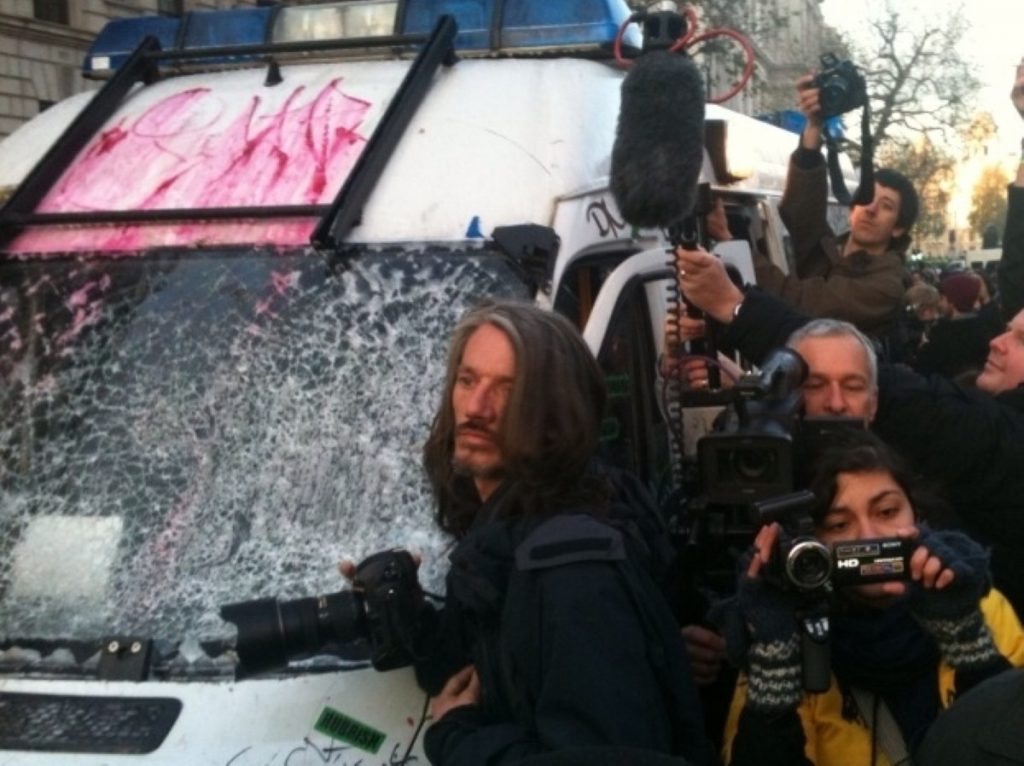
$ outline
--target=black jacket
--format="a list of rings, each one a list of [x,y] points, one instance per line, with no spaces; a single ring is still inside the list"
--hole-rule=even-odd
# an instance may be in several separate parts
[[[988,354],[990,340],[1003,332],[1003,323],[997,307],[990,303],[982,311],[968,316],[938,320],[931,328],[926,341],[918,350],[910,365],[917,371],[926,375],[934,374],[953,379],[966,374],[977,375],[983,367]]]
[[[502,513],[500,508],[481,508],[481,518],[455,548],[447,581],[447,599],[434,630],[434,649],[417,664],[417,675],[427,692],[436,693],[451,674],[472,661],[481,681],[482,703],[453,709],[428,729],[424,743],[433,764],[518,764],[544,753],[597,746],[649,750],[652,755],[674,753],[695,764],[710,761],[710,750],[704,740],[700,709],[678,628],[661,593],[643,565],[630,533],[579,509],[544,519]]]
[[[1024,452],[1024,386],[995,396],[959,386],[941,377],[921,375],[902,365],[879,365],[879,407],[872,427],[880,437],[906,457],[922,475],[941,485],[965,531],[992,546],[993,581],[1020,614],[1024,614]],[[775,298],[751,288],[735,320],[725,330],[722,338],[757,363],[770,351],[783,345],[792,331],[810,321]]]
[[[1008,203],[1002,255],[998,267],[999,295],[1004,319],[1007,323],[1024,308],[1024,187],[1009,185],[1008,190]]]

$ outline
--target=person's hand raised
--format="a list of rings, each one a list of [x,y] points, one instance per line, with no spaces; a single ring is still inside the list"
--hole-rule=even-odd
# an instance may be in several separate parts
[[[1020,63],[1017,67],[1015,82],[1011,92],[1011,98],[1014,105],[1021,117],[1024,118],[1024,58],[1023,56]]]

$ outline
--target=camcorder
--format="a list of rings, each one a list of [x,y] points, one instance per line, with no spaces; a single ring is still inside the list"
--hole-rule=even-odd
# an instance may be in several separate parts
[[[697,455],[702,495],[708,503],[748,506],[752,503],[785,495],[806,484],[808,469],[817,453],[839,441],[852,430],[865,428],[860,418],[836,417],[809,417],[802,415],[802,396],[800,388],[807,374],[806,362],[794,351],[783,347],[769,354],[759,373],[743,375],[732,389],[732,411],[717,432],[705,436],[698,442]]]
[[[837,543],[830,548],[815,537],[811,510],[818,501],[814,494],[807,489],[783,496],[755,503],[753,507],[762,523],[779,522],[780,530],[764,575],[781,586],[800,595],[796,616],[800,632],[802,685],[809,693],[824,693],[831,685],[830,621],[832,597],[836,589],[881,582],[909,579],[909,561],[914,548],[913,541],[897,537],[859,540]]]
[[[220,612],[223,619],[236,625],[238,630],[236,649],[239,660],[237,674],[239,679],[282,668],[290,662],[322,654],[346,655],[361,647],[368,647],[370,661],[375,669],[383,671],[406,666],[413,661],[424,596],[418,581],[416,563],[406,550],[390,550],[373,554],[358,565],[352,588],[329,594],[282,601],[272,598],[259,599],[222,606]]]
[[[854,64],[848,60],[841,60],[831,53],[826,53],[821,56],[821,70],[813,81],[813,86],[819,90],[819,102],[822,118],[830,118],[865,106],[867,99],[866,81]]]
[[[913,541],[896,537],[858,540],[836,543],[832,548],[816,539],[810,510],[816,502],[815,496],[807,489],[780,497],[755,503],[754,509],[762,523],[779,522],[780,530],[771,558],[767,575],[784,586],[805,592],[843,588],[889,581],[909,580],[909,561],[914,549]]]

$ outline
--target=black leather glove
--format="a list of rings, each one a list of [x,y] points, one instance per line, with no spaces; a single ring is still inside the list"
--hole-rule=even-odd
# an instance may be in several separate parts
[[[988,552],[978,543],[962,533],[949,530],[937,531],[922,527],[918,542],[954,573],[954,581],[948,586],[940,590],[926,588],[919,582],[912,582],[909,591],[909,602],[911,610],[929,633],[935,637],[945,661],[956,670],[976,670],[1001,659],[982,614],[979,603],[991,587]]]

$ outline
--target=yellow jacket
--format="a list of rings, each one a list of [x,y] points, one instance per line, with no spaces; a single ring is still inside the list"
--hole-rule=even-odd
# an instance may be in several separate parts
[[[848,720],[842,716],[843,699],[834,675],[829,690],[823,694],[806,694],[798,709],[805,737],[805,754],[808,760],[817,766],[845,766],[871,763],[871,731],[860,721]],[[1014,667],[1024,667],[1024,630],[1015,612],[1002,594],[994,589],[979,603],[998,649]],[[747,685],[745,675],[741,674],[736,687],[725,729],[723,756],[725,764],[730,762],[732,743],[736,735],[740,714],[745,703]],[[954,669],[941,662],[936,671],[941,704],[945,709],[955,700]],[[888,759],[879,749],[875,761],[879,766],[890,766]]]

